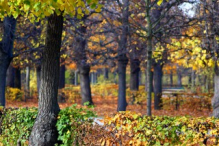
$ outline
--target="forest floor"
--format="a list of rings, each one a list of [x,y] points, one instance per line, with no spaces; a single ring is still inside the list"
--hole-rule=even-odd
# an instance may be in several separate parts
[[[165,115],[170,116],[183,116],[202,117],[206,117],[210,116],[212,112],[211,107],[203,107],[202,104],[204,102],[199,102],[202,100],[197,99],[193,99],[186,103],[180,105],[178,110],[175,110],[175,103],[169,103],[165,104],[162,110],[154,110],[152,101],[152,115],[161,116]],[[91,109],[96,112],[98,116],[102,117],[105,116],[113,116],[117,111],[117,97],[107,96],[109,97],[93,96],[94,108],[95,109]],[[20,101],[7,101],[6,105],[7,108],[12,107],[36,107],[38,106],[38,102],[36,98],[32,98],[34,99],[30,99],[26,102]],[[146,106],[146,102],[144,102],[140,105],[141,104],[128,105],[127,108],[128,111],[131,111],[145,115],[147,111]],[[59,104],[61,109],[70,106],[75,103],[61,103]],[[79,98],[76,102],[78,107],[81,107]]]

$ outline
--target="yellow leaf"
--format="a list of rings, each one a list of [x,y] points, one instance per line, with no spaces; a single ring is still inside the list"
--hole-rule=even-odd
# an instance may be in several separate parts
[[[157,3],[158,7],[159,6],[163,3],[163,0],[159,0]]]

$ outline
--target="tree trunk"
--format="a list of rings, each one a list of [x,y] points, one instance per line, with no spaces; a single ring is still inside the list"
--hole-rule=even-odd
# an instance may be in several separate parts
[[[41,76],[41,66],[37,66],[36,70],[37,74],[37,86],[38,96],[40,92],[40,88]]]
[[[63,15],[58,16],[54,14],[48,17],[47,31],[46,38],[45,47],[42,54],[42,61],[41,68],[42,66],[41,75],[41,82],[39,98],[39,103],[38,114],[31,133],[29,140],[29,146],[54,146],[57,142],[58,132],[56,128],[57,117],[60,110],[57,99],[59,81],[60,61],[60,53],[61,43],[63,24]]]
[[[109,72],[109,69],[108,68],[104,68],[104,79],[107,80],[109,79],[109,74],[108,76]]]
[[[94,72],[94,84],[97,84],[98,80],[97,82],[98,76],[98,72]]]
[[[216,63],[215,64],[215,68],[214,83],[214,98],[213,96],[212,100],[213,114],[211,115],[217,118],[219,118],[219,69]]]
[[[147,87],[148,78],[147,80],[147,69],[145,69],[145,89],[146,93],[148,88]]]
[[[128,59],[126,55],[127,47],[127,43],[129,32],[129,0],[123,0],[122,15],[122,32],[120,36],[119,44],[118,53],[118,65],[119,83],[118,100],[117,111],[125,111],[126,109],[127,104],[126,97],[126,68],[128,61]]]
[[[61,65],[60,69],[60,73],[59,84],[59,89],[65,88],[65,65]]]
[[[79,70],[80,78],[80,86],[81,90],[82,104],[83,106],[86,102],[87,103],[90,105],[94,104],[93,103],[91,95],[90,79],[89,77],[90,67],[88,64],[81,65],[83,64],[79,65],[77,65]]]
[[[91,72],[90,75],[90,82],[93,86],[94,82],[94,72]]]
[[[148,88],[147,91],[148,91],[147,94],[147,116],[151,116],[152,115],[151,110],[151,105],[152,85],[153,87],[151,80],[152,82],[152,73],[151,69],[152,63],[152,24],[150,16],[150,6],[151,2],[150,0],[146,0],[146,11],[147,27],[147,32],[148,30],[147,35],[147,80],[148,78],[147,87]]]
[[[139,86],[142,85],[142,73],[139,67]]]
[[[7,60],[7,57],[4,57],[4,56],[0,50],[0,69],[1,67],[0,72],[0,82],[1,80],[0,85],[0,106],[5,106],[5,95],[6,79],[6,75],[7,69],[10,63],[10,60]]]
[[[154,67],[154,77],[153,75],[154,83],[154,109],[156,110],[160,110],[162,107],[162,75],[163,77],[162,69],[162,64],[161,66],[160,62],[159,62],[155,64]]]
[[[140,65],[140,61],[137,59],[133,60],[131,60],[130,65],[131,70],[130,77],[130,90],[134,91],[138,91],[139,89],[139,79]]]
[[[75,72],[74,85],[77,86],[78,84],[78,71],[76,69]]]
[[[196,71],[192,70],[191,79],[192,83],[191,88],[193,92],[195,89],[195,72]]]
[[[127,58],[123,58],[123,61],[122,59],[118,61],[118,67],[119,81],[118,102],[117,111],[126,111],[127,102],[126,99],[126,68],[128,61],[128,59]]]
[[[182,85],[182,75],[180,70],[178,68],[177,73],[177,82],[179,87],[183,86]]]
[[[171,69],[170,74],[170,85],[172,88],[173,84],[173,73]]]
[[[9,87],[15,88],[14,87],[14,83],[15,77],[14,68],[11,64],[8,68],[7,73],[6,85]]]
[[[117,77],[116,79],[117,72],[115,71],[113,72],[114,78],[114,83],[117,84]]]
[[[151,90],[151,92],[154,92],[154,83],[153,79],[154,73],[155,72],[151,71],[151,75],[150,84],[152,85]]]
[[[20,89],[21,89],[21,73],[20,68],[15,68],[14,71],[15,73],[13,74],[15,74],[14,87]]]
[[[26,100],[26,99],[30,98],[30,68],[28,65],[26,68],[26,78],[25,91],[25,102]]]
[[[131,59],[130,66],[131,71],[130,74],[130,90],[133,91],[138,91],[139,89],[139,78],[140,66],[139,68],[140,64],[140,61],[137,59]],[[132,98],[131,96],[132,100],[131,103],[134,104],[135,102],[135,98],[136,98],[135,94],[132,94]]]
[[[0,106],[5,106],[5,93],[6,79],[6,75],[8,67],[12,59],[13,55],[13,44],[15,35],[16,24],[16,20],[12,17],[5,17],[3,22],[4,32],[2,41],[0,43]]]

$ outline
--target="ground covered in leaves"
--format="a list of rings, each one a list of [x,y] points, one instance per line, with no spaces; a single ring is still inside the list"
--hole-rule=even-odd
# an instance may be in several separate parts
[[[166,101],[167,103],[162,110],[154,110],[153,107],[153,103],[152,106],[152,114],[158,116],[164,115],[171,116],[183,116],[190,115],[188,116],[198,117],[202,116],[203,117],[207,117],[211,115],[212,111],[212,109],[207,107],[202,107],[202,99],[198,99],[188,98],[184,100],[188,100],[184,104],[180,105],[178,110],[175,110],[175,99],[173,99],[173,102]],[[99,96],[95,95],[97,96],[93,96],[94,108],[93,110],[96,112],[98,116],[107,116],[105,115],[111,116],[116,114],[117,110],[117,97],[110,96],[104,97]],[[30,99],[26,101],[28,102],[18,101],[7,101],[7,107],[36,107],[38,106],[38,102],[36,98],[32,99]],[[146,102],[144,102],[140,104],[133,104],[132,106],[130,103],[127,107],[127,110],[131,111],[145,115],[147,110],[146,106]],[[74,103],[60,103],[60,108],[63,108],[71,106]],[[79,98],[76,102],[78,107],[81,107],[80,103],[81,103],[80,99]],[[170,100],[165,98],[164,100]],[[209,103],[210,105],[210,101],[209,99]]]

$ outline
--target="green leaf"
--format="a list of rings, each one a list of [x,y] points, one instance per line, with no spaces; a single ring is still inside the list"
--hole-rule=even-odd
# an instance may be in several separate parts
[[[91,9],[95,9],[96,7],[96,3],[94,3],[91,5]]]

